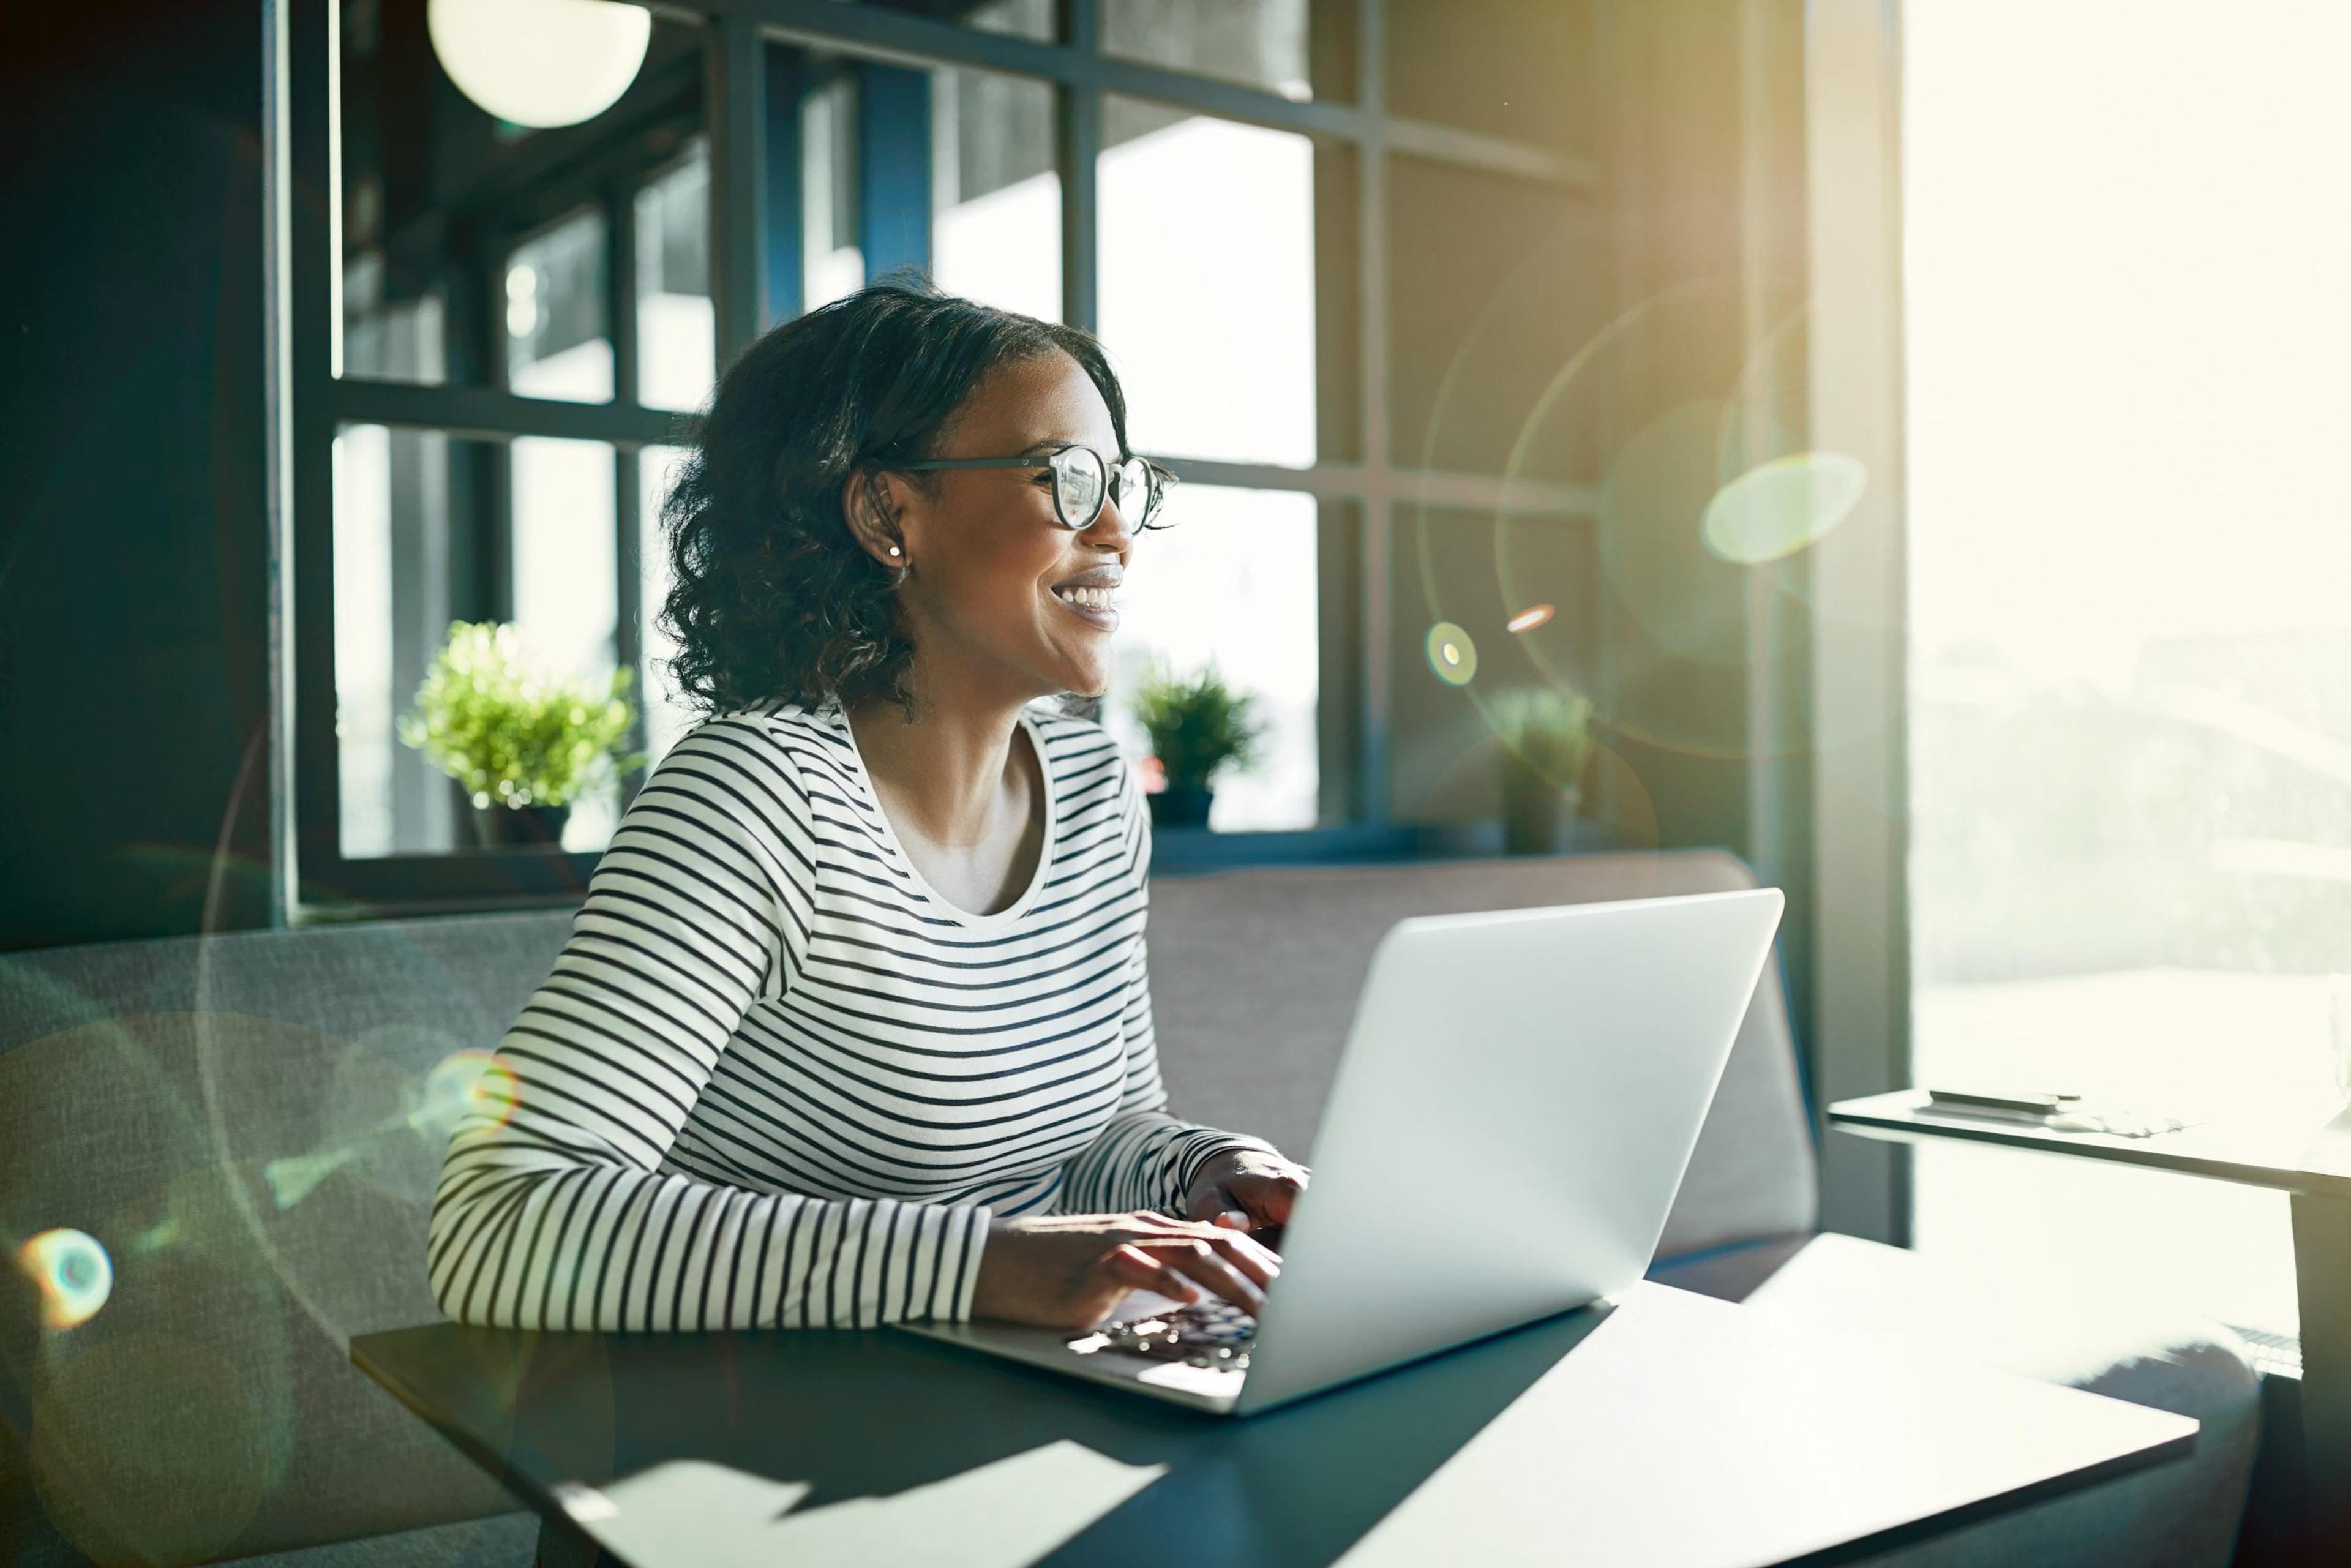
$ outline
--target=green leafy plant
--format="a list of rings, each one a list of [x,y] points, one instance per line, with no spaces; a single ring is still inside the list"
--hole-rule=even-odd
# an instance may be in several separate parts
[[[519,628],[512,623],[455,622],[419,689],[414,708],[399,720],[399,738],[466,789],[475,807],[563,807],[607,774],[632,768],[645,760],[642,753],[622,758],[612,755],[634,720],[632,707],[624,698],[630,672],[617,669],[604,690],[592,681],[554,677],[529,661]]]
[[[1592,723],[1593,705],[1583,694],[1543,687],[1508,691],[1494,700],[1492,706],[1497,736],[1505,748],[1522,766],[1557,789],[1576,789],[1593,747]]]
[[[1189,680],[1177,679],[1163,665],[1155,665],[1131,698],[1131,709],[1146,733],[1170,788],[1206,788],[1217,769],[1228,764],[1245,768],[1256,759],[1260,730],[1252,719],[1253,697],[1228,687],[1211,664]]]

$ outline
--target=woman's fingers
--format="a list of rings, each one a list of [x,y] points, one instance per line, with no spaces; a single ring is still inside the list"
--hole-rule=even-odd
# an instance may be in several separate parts
[[[1280,1257],[1249,1232],[1251,1223],[1244,1214],[1240,1228],[1228,1225],[1222,1214],[1216,1221],[1178,1220],[1158,1214],[1135,1215],[1136,1243],[1189,1239],[1207,1241],[1260,1284],[1270,1284],[1280,1272]]]
[[[1187,1304],[1199,1301],[1203,1292],[1169,1263],[1135,1244],[1124,1244],[1114,1249],[1102,1259],[1102,1270],[1117,1286],[1151,1291]]]
[[[1063,1245],[1090,1238],[1101,1248],[1083,1274],[1063,1276],[1064,1311],[1092,1320],[1110,1310],[1127,1291],[1145,1290],[1188,1306],[1214,1295],[1253,1313],[1261,1310],[1265,1290],[1280,1274],[1280,1258],[1246,1231],[1224,1223],[1190,1222],[1153,1211],[1117,1216],[1048,1217],[1023,1222],[1023,1233],[1040,1240],[1059,1235]]]
[[[1186,1240],[1145,1243],[1146,1249],[1180,1274],[1252,1314],[1262,1307],[1263,1292],[1260,1285],[1210,1240],[1196,1238]]]
[[[1279,1256],[1246,1230],[1226,1230],[1219,1227],[1206,1239],[1212,1247],[1260,1286],[1270,1286],[1280,1274],[1280,1265]]]

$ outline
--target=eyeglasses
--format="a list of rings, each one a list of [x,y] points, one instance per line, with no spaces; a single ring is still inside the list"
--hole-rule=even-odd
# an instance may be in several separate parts
[[[1050,469],[1053,475],[1052,491],[1057,520],[1075,532],[1090,528],[1098,519],[1106,499],[1116,499],[1123,519],[1135,531],[1169,526],[1158,517],[1167,491],[1176,481],[1175,475],[1147,459],[1134,455],[1111,466],[1091,447],[1072,444],[1041,456],[932,460],[903,465],[907,472],[962,469]]]

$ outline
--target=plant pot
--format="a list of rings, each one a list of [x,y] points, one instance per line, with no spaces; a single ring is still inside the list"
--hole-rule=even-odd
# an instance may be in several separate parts
[[[1207,823],[1214,790],[1207,786],[1172,783],[1160,792],[1147,797],[1154,827],[1205,827]]]
[[[1562,818],[1572,819],[1580,796],[1574,790],[1562,788],[1507,751],[1502,758],[1502,832],[1504,852],[1510,854],[1546,854],[1557,852]]]
[[[559,846],[571,810],[569,805],[515,808],[495,806],[473,808],[473,821],[476,843],[483,848]]]

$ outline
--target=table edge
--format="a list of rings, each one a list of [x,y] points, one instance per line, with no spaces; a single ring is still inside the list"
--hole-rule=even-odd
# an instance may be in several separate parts
[[[1833,1103],[1823,1112],[1825,1124],[1833,1129],[1893,1142],[1944,1141],[1983,1144],[2075,1158],[2089,1158],[2292,1193],[2351,1197],[2351,1176],[2262,1166],[2168,1150],[2153,1141],[2124,1141],[2090,1134],[2062,1134],[2023,1126],[2009,1127],[1988,1120],[1982,1124],[1924,1120],[1912,1107],[1873,1108],[1896,1096],[1868,1096]]]

